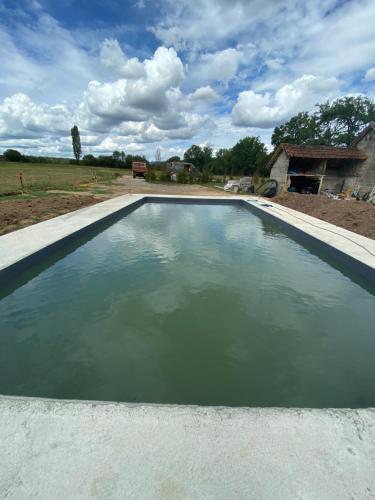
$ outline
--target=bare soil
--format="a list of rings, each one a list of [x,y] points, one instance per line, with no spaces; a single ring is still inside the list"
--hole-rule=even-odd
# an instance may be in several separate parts
[[[47,196],[41,196],[29,195],[13,197],[0,197],[0,235],[4,234],[53,217],[99,202],[111,197],[129,193],[152,194],[174,194],[204,196],[211,195],[226,195],[228,194],[209,186],[191,185],[185,185],[173,183],[163,184],[145,182],[142,178],[133,179],[131,175],[125,175],[110,184],[95,184],[91,192],[89,187],[86,191],[78,191],[73,194],[69,191],[59,190],[48,191]],[[96,193],[102,189],[105,194]]]
[[[281,193],[271,200],[274,202],[299,211],[344,228],[372,239],[375,239],[375,206],[370,203],[354,200],[356,199],[340,200],[330,199],[324,196],[312,195],[306,195],[295,193]]]
[[[83,196],[71,195],[69,196],[51,196],[31,198],[22,198],[3,200],[0,203],[0,235],[63,214],[104,200],[90,195]]]
[[[164,183],[150,183],[141,178],[136,178],[134,179],[130,176],[126,175],[113,181],[111,187],[112,191],[121,194],[129,193],[150,194],[180,195],[211,196],[219,196],[221,195],[226,196],[229,195],[222,190],[216,189],[214,187],[195,184],[179,184],[174,182]]]

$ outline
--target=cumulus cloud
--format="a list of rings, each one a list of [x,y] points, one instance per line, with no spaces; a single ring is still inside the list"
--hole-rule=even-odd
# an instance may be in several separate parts
[[[114,39],[106,39],[102,45],[100,53],[100,60],[102,65],[112,70],[126,78],[133,79],[145,77],[145,68],[138,58],[127,58],[118,41]]]
[[[146,59],[142,64],[142,74],[136,79],[134,73],[131,78],[123,78],[113,82],[101,83],[97,81],[90,82],[84,96],[84,101],[81,107],[81,116],[86,116],[89,124],[95,127],[99,117],[108,124],[113,125],[122,121],[143,121],[155,114],[166,113],[173,98],[173,91],[181,82],[184,76],[183,65],[173,48],[158,47],[151,59]],[[93,116],[94,120],[89,119]]]
[[[235,48],[230,48],[210,53],[203,53],[199,58],[196,64],[192,67],[191,74],[193,78],[199,77],[207,81],[215,81],[222,82],[226,84],[236,77],[241,60],[243,57],[243,53]]]
[[[367,70],[364,79],[366,81],[374,81],[375,79],[375,67],[374,67]]]
[[[200,87],[193,92],[188,97],[191,101],[196,102],[210,103],[219,101],[222,99],[220,95],[210,86],[202,86],[204,87]]]
[[[5,99],[0,105],[0,136],[4,138],[11,137],[29,138],[34,137],[40,137],[42,133],[47,132],[50,134],[60,134],[65,135],[70,133],[71,114],[69,109],[64,105],[56,105],[50,106],[46,104],[35,104],[26,94],[19,93]]]
[[[272,127],[288,119],[294,114],[300,111],[309,110],[320,100],[323,94],[325,98],[332,97],[337,97],[339,90],[339,82],[335,77],[328,78],[320,76],[308,75],[304,75],[289,84],[283,86],[273,94],[271,92],[257,93],[252,90],[244,91],[239,94],[237,101],[232,111],[232,116],[233,124],[239,126],[249,126],[265,128]]]

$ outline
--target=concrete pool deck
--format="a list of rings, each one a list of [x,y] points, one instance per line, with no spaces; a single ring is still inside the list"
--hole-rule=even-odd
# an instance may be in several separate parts
[[[52,500],[61,498],[202,499],[356,499],[375,498],[375,410],[326,410],[258,408],[227,408],[154,405],[50,400],[0,397],[0,498],[17,499],[35,498]]]
[[[73,498],[222,498],[287,499],[294,498],[327,499],[375,498],[375,409],[352,410],[348,409],[227,408],[155,405],[54,400],[0,396],[0,498],[22,499],[27,498],[58,499]],[[375,241],[264,199],[246,196],[220,197],[133,195],[122,196],[54,218],[0,237],[0,281],[10,268],[17,273],[19,263],[31,264],[33,255],[43,256],[43,251],[119,213],[135,208],[145,201],[171,201],[180,200],[224,202],[241,200],[272,218],[274,222],[288,225],[357,262],[370,272],[375,270]]]

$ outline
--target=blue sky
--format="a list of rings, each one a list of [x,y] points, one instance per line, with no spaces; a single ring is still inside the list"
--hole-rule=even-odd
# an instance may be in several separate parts
[[[298,112],[313,109],[316,103],[346,95],[362,93],[373,97],[375,88],[375,2],[371,0],[169,0],[101,1],[97,0],[0,0],[0,151],[12,146],[29,154],[71,155],[70,128],[74,123],[80,127],[84,153],[109,154],[115,149],[144,154],[153,159],[158,146],[164,158],[181,153],[192,144],[209,144],[215,148],[230,147],[246,134],[260,136],[269,146],[272,129]]]

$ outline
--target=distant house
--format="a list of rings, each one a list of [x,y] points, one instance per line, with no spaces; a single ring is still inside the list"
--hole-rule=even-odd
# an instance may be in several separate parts
[[[199,175],[199,172],[194,165],[194,164],[188,162],[178,161],[177,162],[173,162],[167,163],[167,169],[172,173],[177,173],[185,171],[191,173],[195,175]]]
[[[299,192],[310,192],[316,194],[326,190],[336,193],[352,188],[359,191],[360,196],[371,190],[375,184],[375,123],[370,123],[356,139],[350,147],[340,148],[325,146],[311,146],[288,144],[282,144],[277,148],[268,165],[271,170],[270,177],[278,181],[278,192],[289,189]]]

